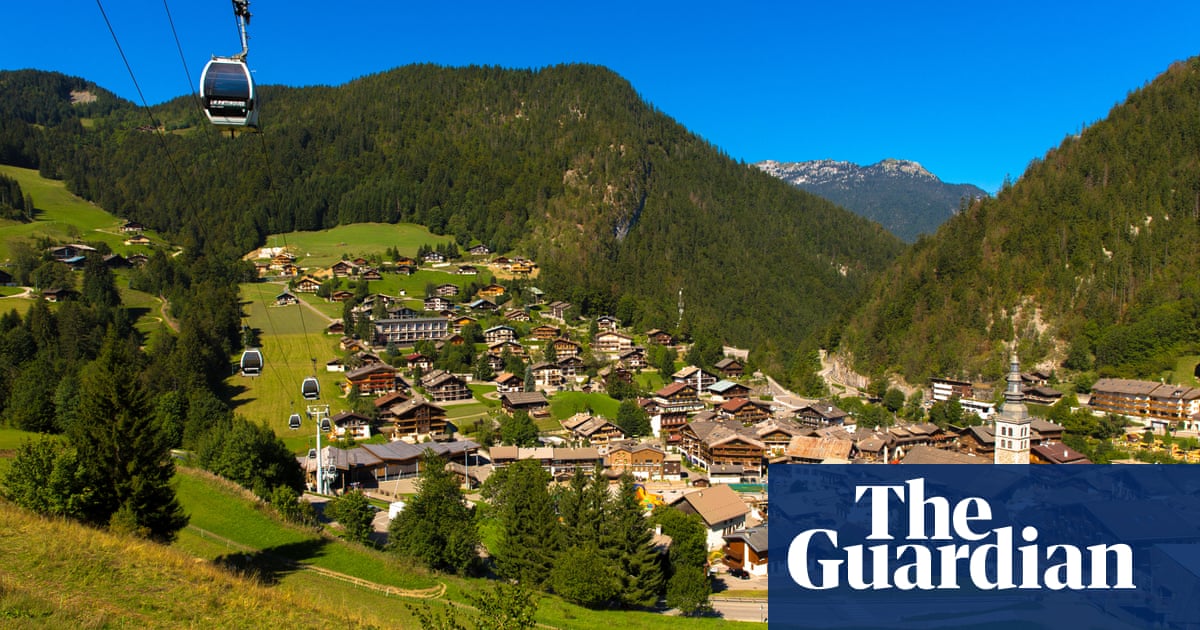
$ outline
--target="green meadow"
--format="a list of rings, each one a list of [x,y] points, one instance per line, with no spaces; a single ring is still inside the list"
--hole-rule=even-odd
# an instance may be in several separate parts
[[[107,243],[114,252],[125,254],[137,252],[149,253],[149,248],[125,246],[126,237],[118,230],[125,221],[68,192],[63,182],[41,178],[36,170],[0,165],[0,173],[17,180],[24,192],[32,196],[37,212],[33,221],[26,223],[7,221],[0,222],[0,259],[11,259],[11,244],[14,240],[31,239],[45,237],[62,242],[73,242],[82,241]],[[161,239],[152,232],[145,232],[146,236],[154,242],[162,243]]]
[[[270,235],[267,239],[267,247],[286,247],[300,258],[302,267],[327,267],[347,255],[350,259],[361,256],[365,257],[375,254],[382,254],[389,248],[397,248],[403,255],[414,256],[422,244],[435,245],[452,242],[452,237],[434,235],[425,227],[413,224],[360,223],[335,227],[327,230]]]

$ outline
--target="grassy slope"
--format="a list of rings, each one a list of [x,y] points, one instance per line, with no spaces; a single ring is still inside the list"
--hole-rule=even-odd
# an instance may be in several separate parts
[[[38,213],[35,221],[28,223],[8,222],[0,228],[0,259],[10,258],[10,244],[12,240],[46,236],[59,241],[101,241],[107,243],[114,252],[125,254],[137,252],[149,253],[146,247],[131,247],[124,245],[125,236],[120,233],[119,228],[124,221],[77,197],[66,190],[63,182],[45,179],[39,176],[36,170],[0,165],[0,173],[17,180],[24,192],[32,196]],[[155,242],[162,242],[160,238],[151,231],[145,235]]]
[[[412,224],[396,224],[364,223],[341,226],[326,230],[311,232],[296,232],[269,236],[267,245],[271,247],[286,246],[301,258],[299,265],[307,267],[326,267],[341,259],[344,253],[352,258],[374,254],[381,254],[390,247],[396,247],[403,255],[414,256],[421,244],[435,245],[452,242],[450,237],[433,235],[425,227]]]

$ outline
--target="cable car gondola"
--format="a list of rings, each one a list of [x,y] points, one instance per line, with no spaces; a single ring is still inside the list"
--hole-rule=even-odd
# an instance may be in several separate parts
[[[243,376],[256,376],[260,374],[263,366],[263,357],[261,351],[256,348],[251,348],[243,351],[240,361],[240,371]]]
[[[315,376],[309,376],[311,377],[306,377],[302,383],[302,396],[307,400],[316,400],[320,398],[320,387],[319,382]]]
[[[258,128],[257,97],[251,72],[245,61],[248,53],[248,43],[246,28],[249,22],[248,0],[233,0],[234,10],[237,17],[243,51],[233,56],[213,56],[203,70],[200,83],[200,95],[205,114],[213,125],[224,127],[241,127]]]
[[[293,413],[289,418],[289,429],[295,430],[300,428],[302,419],[299,413]]]
[[[320,427],[321,431],[326,432],[331,431],[332,427],[330,420],[327,418],[322,418],[320,423]]]

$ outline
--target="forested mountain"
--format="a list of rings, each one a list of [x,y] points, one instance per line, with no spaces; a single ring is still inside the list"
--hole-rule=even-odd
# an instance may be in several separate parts
[[[613,312],[634,326],[676,328],[680,290],[685,306],[680,330],[754,348],[776,369],[801,342],[825,331],[904,245],[877,225],[729,158],[641,100],[630,84],[604,68],[571,64],[533,71],[486,67],[448,68],[419,64],[369,76],[339,87],[261,87],[261,135],[221,136],[208,126],[192,97],[181,97],[148,113],[82,81],[47,73],[0,73],[0,156],[63,179],[73,191],[112,212],[144,224],[191,246],[201,243],[243,252],[263,243],[267,233],[317,229],[361,221],[416,222],[465,244],[477,239],[496,250],[531,254],[542,266],[539,283],[549,294],[578,303],[585,313]],[[81,110],[63,106],[64,89],[98,96]],[[28,108],[4,103],[19,94]]]
[[[970,184],[950,184],[944,182],[917,163],[904,160],[888,159],[865,167],[847,161],[823,160],[800,162],[779,162],[770,160],[754,164],[759,168],[799,188],[811,192],[876,222],[906,242],[913,243],[921,234],[933,234],[941,224],[971,201],[988,196],[984,190]]]
[[[1017,338],[1023,363],[1047,359],[1075,370],[1096,370],[1101,374],[1157,377],[1170,368],[1172,355],[1195,349],[1200,310],[1200,153],[1200,61],[1178,63],[1113,109],[1107,117],[1033,162],[1020,180],[950,219],[932,238],[921,238],[876,285],[868,302],[851,320],[842,341],[858,366],[876,373],[887,367],[916,382],[931,375],[999,377],[1003,370],[1004,343]]]

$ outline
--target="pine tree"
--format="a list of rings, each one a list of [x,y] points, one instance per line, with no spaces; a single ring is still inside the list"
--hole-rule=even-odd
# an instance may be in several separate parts
[[[135,345],[109,334],[99,357],[85,367],[80,376],[80,397],[89,402],[79,410],[79,422],[73,425],[69,437],[78,450],[85,473],[94,485],[96,500],[85,515],[85,520],[98,524],[111,524],[153,539],[170,542],[189,520],[177,500],[171,484],[174,468],[169,451],[169,438],[156,422],[146,389],[138,375],[139,354]]]
[[[389,526],[390,547],[400,554],[418,560],[430,568],[464,574],[472,570],[477,560],[476,547],[479,542],[479,534],[469,508],[459,490],[457,478],[445,469],[446,462],[431,450],[426,450],[420,461],[420,480],[417,493]]]
[[[652,544],[653,532],[637,498],[632,476],[626,473],[621,476],[619,493],[611,504],[606,520],[606,540],[603,548],[613,563],[621,580],[620,602],[627,607],[652,607],[663,592],[664,580],[658,555]]]
[[[504,578],[539,587],[548,581],[555,557],[561,548],[561,530],[547,488],[551,480],[550,476],[535,460],[521,460],[505,468],[499,476],[493,475],[496,480],[493,492],[493,504],[502,530],[501,539],[494,556],[497,573]]]

